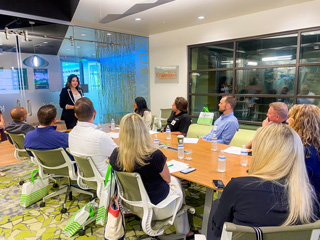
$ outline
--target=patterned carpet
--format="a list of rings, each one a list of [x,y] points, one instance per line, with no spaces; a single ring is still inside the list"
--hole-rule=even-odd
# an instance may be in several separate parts
[[[8,173],[6,177],[0,177],[0,239],[17,240],[21,240],[26,239],[31,240],[64,239],[104,239],[104,227],[97,228],[93,223],[86,227],[85,236],[80,237],[77,233],[73,237],[68,238],[62,231],[69,219],[76,211],[89,202],[89,197],[82,194],[78,195],[74,195],[73,200],[67,202],[68,213],[63,214],[59,213],[64,199],[63,195],[50,199],[46,201],[46,206],[42,208],[39,207],[39,202],[32,205],[26,208],[20,207],[20,201],[21,187],[18,182],[24,179],[29,180],[31,171],[36,168],[28,162],[24,162],[2,167],[0,168]],[[205,188],[191,183],[191,186],[186,187],[186,203],[196,208],[196,214],[191,217],[191,229],[201,231],[202,218],[205,195]],[[126,217],[126,240],[132,240],[146,237],[141,227],[139,217]],[[174,232],[174,227],[170,226],[166,231],[167,234]],[[49,193],[53,191],[51,182]],[[62,185],[64,180],[60,180],[59,185]]]

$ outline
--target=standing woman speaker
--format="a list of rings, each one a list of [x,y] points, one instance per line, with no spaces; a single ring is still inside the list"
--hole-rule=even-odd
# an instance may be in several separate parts
[[[74,74],[71,74],[68,78],[65,89],[63,88],[60,94],[60,99],[59,103],[61,108],[63,109],[61,117],[61,120],[64,120],[66,125],[67,129],[71,129],[75,126],[77,122],[77,118],[75,116],[74,109],[74,105],[76,101],[82,97],[83,97],[83,93],[81,87],[80,89],[80,84],[78,76]]]

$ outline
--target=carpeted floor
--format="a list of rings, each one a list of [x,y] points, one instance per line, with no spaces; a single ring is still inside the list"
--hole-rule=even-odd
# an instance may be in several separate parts
[[[42,208],[39,207],[39,202],[26,208],[20,207],[20,202],[21,186],[19,186],[19,181],[24,179],[29,180],[31,171],[36,168],[28,162],[24,162],[2,167],[0,168],[8,173],[6,177],[0,177],[0,239],[17,240],[27,239],[34,240],[39,239],[44,240],[51,239],[104,239],[104,227],[97,228],[93,223],[86,227],[85,236],[80,237],[77,233],[73,237],[68,238],[62,231],[69,219],[76,211],[89,202],[89,197],[82,194],[78,195],[74,195],[73,200],[67,202],[68,213],[60,214],[61,205],[64,199],[63,195],[46,201],[46,206]],[[205,195],[205,188],[192,183],[191,186],[186,187],[186,203],[196,208],[196,214],[191,217],[191,229],[201,231],[202,218]],[[147,236],[142,231],[139,218],[133,217],[126,217],[126,240],[140,239]],[[168,234],[174,231],[174,227],[170,226],[165,232]],[[49,192],[53,191],[51,182]],[[61,186],[64,182],[58,182]]]

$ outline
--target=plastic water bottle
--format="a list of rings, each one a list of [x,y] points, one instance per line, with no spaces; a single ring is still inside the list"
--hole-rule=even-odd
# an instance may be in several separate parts
[[[178,147],[178,159],[183,159],[184,157],[184,145],[183,144],[179,144]]]
[[[224,154],[224,152],[222,149],[221,151],[218,158],[218,172],[225,172],[226,168],[226,158]]]
[[[155,148],[159,148],[159,140],[156,134],[154,137],[154,144],[153,144]]]
[[[213,134],[212,141],[212,149],[210,150],[214,151],[218,151],[217,146],[217,139],[216,134]]]
[[[111,121],[111,130],[115,130],[115,122],[113,118]]]
[[[248,151],[245,146],[244,144],[241,149],[241,157],[240,164],[243,166],[247,166],[248,162]]]
[[[171,130],[169,126],[167,124],[166,131],[166,139],[171,139]]]

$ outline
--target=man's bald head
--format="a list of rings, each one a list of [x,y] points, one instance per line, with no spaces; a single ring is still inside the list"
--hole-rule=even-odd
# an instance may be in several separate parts
[[[23,107],[15,107],[17,108],[13,108],[10,113],[11,115],[11,119],[12,117],[13,121],[25,121],[27,116],[27,112],[25,108]]]

